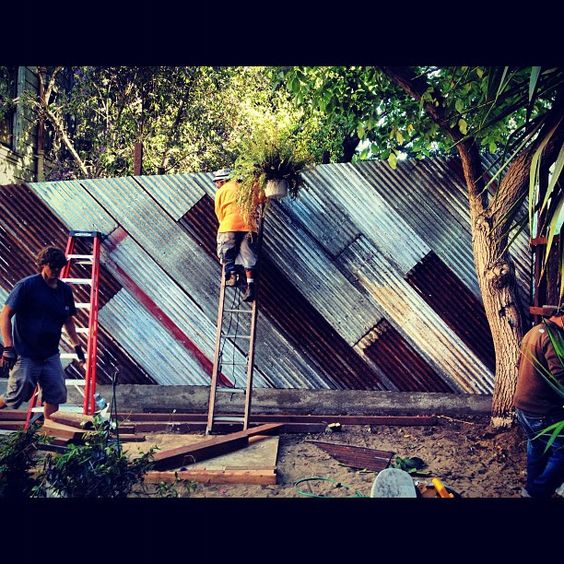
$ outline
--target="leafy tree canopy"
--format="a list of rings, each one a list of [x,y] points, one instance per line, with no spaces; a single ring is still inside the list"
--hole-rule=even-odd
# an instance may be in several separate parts
[[[562,68],[472,67],[414,67],[412,71],[416,83],[424,83],[424,93],[418,102],[388,77],[384,68],[351,66],[347,67],[294,67],[277,69],[272,73],[280,86],[284,85],[300,104],[322,112],[326,119],[350,135],[356,134],[361,142],[355,159],[374,158],[387,160],[393,168],[398,157],[405,156],[420,158],[437,154],[450,154],[454,148],[453,138],[446,132],[451,129],[461,139],[471,136],[478,142],[483,151],[495,154],[510,154],[550,106],[557,90],[564,83],[564,72]],[[433,105],[440,116],[441,124],[432,119],[425,104]]]

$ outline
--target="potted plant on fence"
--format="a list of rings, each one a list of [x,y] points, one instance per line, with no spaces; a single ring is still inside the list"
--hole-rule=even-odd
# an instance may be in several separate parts
[[[240,148],[239,155],[235,162],[233,176],[240,181],[240,188],[238,194],[238,202],[244,214],[248,217],[253,211],[262,194],[268,198],[281,199],[289,195],[291,199],[296,199],[304,182],[302,174],[312,162],[312,158],[300,143],[297,135],[276,125],[270,121],[255,129],[252,134],[243,141]]]

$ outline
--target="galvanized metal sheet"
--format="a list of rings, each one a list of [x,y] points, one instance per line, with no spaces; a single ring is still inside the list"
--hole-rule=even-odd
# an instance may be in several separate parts
[[[380,191],[371,186],[357,171],[356,166],[348,163],[323,165],[303,176],[308,179],[310,189],[303,196],[304,205],[308,200],[310,192],[315,193],[324,204],[324,208],[330,205],[337,205],[346,211],[359,232],[370,238],[379,251],[395,262],[403,273],[407,272],[424,256],[429,252],[430,248],[411,228],[407,222],[382,198]],[[401,189],[401,186],[388,186],[388,189]],[[331,221],[329,212],[325,218]],[[314,181],[318,177],[323,183]]]
[[[290,280],[336,331],[351,345],[358,341],[382,314],[377,305],[350,282],[327,256],[317,240],[304,229],[300,221],[292,217],[286,208],[273,203],[267,213],[264,226],[264,234],[263,251],[277,264],[282,271],[287,273]]]
[[[300,220],[304,228],[312,234],[330,256],[335,257],[359,235],[360,231],[352,221],[346,209],[338,205],[331,196],[332,192],[336,187],[331,185],[329,179],[324,175],[320,173],[319,168],[303,175],[307,180],[299,198],[293,201],[282,201],[281,205],[288,213]]]
[[[105,233],[109,233],[118,226],[111,214],[111,208],[105,209],[82,187],[80,181],[63,181],[57,182],[28,183],[29,188],[33,191],[48,205],[55,214],[69,229],[90,231],[95,230]]]
[[[191,174],[177,174],[175,175],[147,176],[139,176],[133,177],[163,208],[167,212],[177,221],[206,193],[193,179]]]
[[[127,290],[122,289],[99,312],[100,323],[107,327],[112,327],[112,334],[129,354],[135,358],[139,364],[161,384],[209,384],[209,379],[203,372],[201,367],[187,351],[165,331],[155,318],[148,313]]]

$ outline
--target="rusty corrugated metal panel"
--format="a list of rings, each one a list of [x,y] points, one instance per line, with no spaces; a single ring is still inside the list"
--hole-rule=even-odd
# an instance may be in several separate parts
[[[386,317],[402,335],[412,343],[416,349],[442,378],[450,380],[464,392],[490,393],[492,389],[493,375],[479,360],[460,338],[453,333],[438,315],[403,278],[402,274],[384,256],[374,252],[372,242],[361,237],[343,253],[340,258],[344,267],[355,273],[361,283],[387,313]]]
[[[34,256],[44,246],[50,244],[65,248],[69,230],[27,185],[9,185],[0,187],[0,274],[3,302],[17,281],[36,272]],[[97,380],[102,384],[110,384],[114,369],[102,359],[114,359],[121,368],[123,382],[155,383],[150,377],[139,369],[107,335],[102,327],[100,329]],[[100,269],[100,285],[99,302],[101,308],[122,287],[102,265]],[[89,286],[72,286],[75,301],[89,302]],[[89,268],[81,265],[74,265],[71,273],[75,277],[90,275]],[[69,378],[84,378],[77,367],[71,364],[65,369]],[[76,318],[78,326],[86,326],[87,316],[85,310],[78,310]],[[84,241],[77,240],[76,251],[79,255],[85,253],[89,250]],[[70,346],[65,344],[66,336],[63,331],[62,349],[71,352]],[[65,207],[71,207],[68,202],[64,202]]]
[[[146,294],[183,334],[209,359],[213,359],[215,343],[215,323],[204,314],[200,306],[134,241],[130,237],[126,237],[110,251],[105,250],[104,255],[108,269],[119,268],[138,286],[139,290]],[[211,376],[211,360],[208,370],[199,363],[187,364],[183,373],[178,373],[176,384],[199,383],[204,373],[208,384]],[[170,343],[163,340],[161,354],[166,358],[174,356],[179,345],[176,338],[169,333]],[[240,382],[244,380],[244,368],[240,366],[235,369],[228,370],[224,367],[223,372],[232,382]],[[227,358],[235,358],[236,362],[241,363],[245,361],[240,352],[227,343],[223,351]],[[268,388],[269,384],[257,369],[255,376],[255,386]],[[184,355],[194,356],[189,348],[184,347]],[[160,315],[159,311],[148,312],[158,319]],[[167,368],[162,369],[173,374],[173,367]],[[152,323],[146,329],[151,331],[155,330]],[[154,375],[159,382],[160,372]],[[118,271],[115,276],[120,276]]]
[[[372,470],[377,472],[387,468],[394,453],[389,451],[382,451],[370,448],[315,440],[310,442],[328,453],[337,460],[342,463],[353,468]]]
[[[370,343],[364,347],[365,354],[379,366],[394,383],[399,391],[453,392],[457,390],[438,375],[433,369],[404,338],[398,331],[393,328],[387,320],[381,320],[368,335]]]
[[[473,294],[435,253],[431,251],[426,257],[407,274],[406,279],[419,293],[422,298],[439,314],[451,329],[460,337],[491,371],[495,371],[495,352],[490,330],[482,303]]]
[[[359,389],[384,389],[378,375],[364,364],[362,360],[305,299],[280,270],[269,258],[263,256],[260,271],[260,312],[287,337],[293,348],[310,361],[326,382],[330,383],[332,388]],[[205,196],[179,221],[210,256],[215,257],[215,236],[217,224],[213,207],[213,201],[209,196]]]
[[[45,245],[54,245],[64,248],[67,240],[68,232],[64,227],[26,185],[20,184],[0,186],[0,255],[2,259],[0,263],[0,274],[2,281],[1,285],[6,289],[10,290],[17,281],[36,272],[33,256]]]

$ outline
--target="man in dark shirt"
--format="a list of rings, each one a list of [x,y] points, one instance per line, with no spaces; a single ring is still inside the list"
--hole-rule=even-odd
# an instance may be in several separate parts
[[[29,276],[19,281],[9,295],[0,314],[0,330],[3,346],[0,369],[9,371],[9,375],[6,393],[0,397],[0,409],[7,407],[16,409],[24,402],[29,401],[37,384],[41,387],[45,419],[50,418],[51,414],[59,409],[59,404],[66,402],[67,393],[63,368],[60,360],[59,347],[62,327],[64,326],[74,346],[78,358],[81,362],[85,360],[72,316],[76,314],[72,291],[69,285],[58,279],[67,260],[62,249],[50,246],[43,249],[37,256],[37,263],[39,274]],[[12,316],[15,322],[12,329]]]
[[[564,420],[564,397],[556,390],[560,389],[564,395],[564,365],[553,345],[551,338],[564,338],[564,311],[557,311],[550,319],[535,326],[526,333],[522,341],[517,385],[514,397],[514,404],[517,418],[527,437],[527,478],[525,495],[530,497],[549,498],[564,481],[564,437],[559,436],[550,447],[546,448],[550,435],[536,436],[550,425]]]

